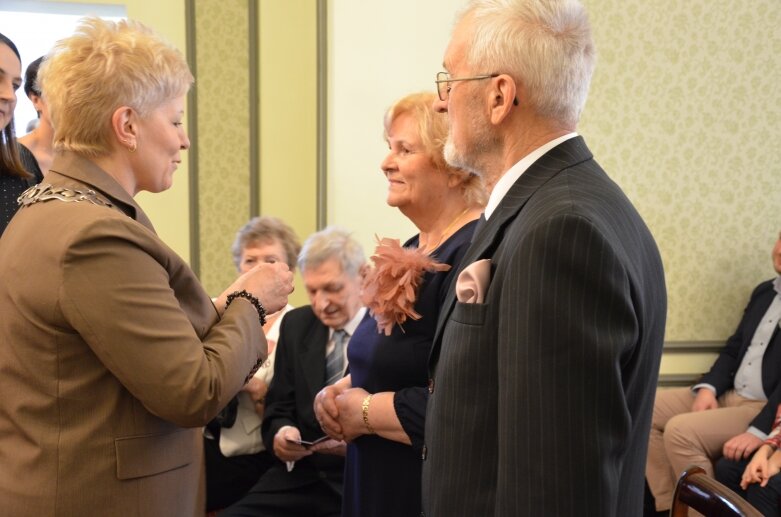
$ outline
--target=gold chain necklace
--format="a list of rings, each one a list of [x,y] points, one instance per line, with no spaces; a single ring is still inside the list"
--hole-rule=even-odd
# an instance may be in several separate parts
[[[429,254],[438,248],[453,226],[469,211],[470,207],[468,207],[462,212],[448,225],[440,236],[437,242],[431,247],[427,244],[425,248],[422,249],[422,253]]]

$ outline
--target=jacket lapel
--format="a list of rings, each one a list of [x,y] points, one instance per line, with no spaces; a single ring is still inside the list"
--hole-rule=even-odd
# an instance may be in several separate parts
[[[52,164],[51,170],[60,175],[86,185],[100,192],[107,197],[124,213],[155,233],[154,227],[148,217],[129,193],[125,191],[117,181],[92,161],[74,152],[66,151],[57,154]]]
[[[486,258],[491,258],[502,240],[507,226],[515,219],[532,195],[561,171],[582,162],[593,158],[582,137],[577,136],[563,142],[546,153],[530,166],[516,181],[499,204],[494,212],[482,227],[463,257],[450,284],[439,318],[429,362],[431,372],[438,360],[443,330],[456,302],[455,287],[458,276],[463,269],[474,262]]]
[[[305,336],[300,358],[306,384],[309,392],[314,396],[323,386],[325,379],[325,352],[329,335],[329,329],[313,314],[312,316],[313,320],[307,331]]]

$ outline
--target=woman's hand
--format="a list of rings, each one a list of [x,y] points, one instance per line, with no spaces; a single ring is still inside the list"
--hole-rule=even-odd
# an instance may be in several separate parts
[[[351,388],[338,395],[335,400],[338,411],[342,432],[345,441],[349,442],[364,434],[368,434],[368,430],[365,422],[363,418],[363,401],[370,394],[362,388]]]
[[[257,414],[262,417],[264,409],[265,399],[268,390],[268,386],[264,381],[253,376],[242,389],[244,391],[248,393],[250,398],[254,404],[254,408]]]
[[[746,490],[748,486],[753,483],[762,483],[768,471],[768,458],[773,452],[769,445],[764,445],[757,450],[744,471],[740,484],[742,489]]]
[[[765,472],[766,475],[761,483],[762,488],[766,486],[770,478],[778,474],[781,470],[781,451],[775,451],[769,459],[767,464],[767,468]]]
[[[324,433],[336,440],[344,440],[342,427],[339,421],[339,411],[337,407],[336,398],[341,392],[351,387],[351,378],[349,375],[332,385],[324,387],[315,397],[314,406],[315,415]]]
[[[267,314],[272,314],[282,309],[287,303],[288,295],[293,292],[293,276],[285,262],[260,263],[239,277],[216,299],[215,304],[221,315],[225,308],[227,297],[231,292],[246,290],[260,301]]]

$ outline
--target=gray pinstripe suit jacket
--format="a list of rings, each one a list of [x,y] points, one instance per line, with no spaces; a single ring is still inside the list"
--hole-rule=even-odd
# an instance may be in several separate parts
[[[550,149],[519,178],[474,240],[461,263],[460,269],[481,258],[492,258],[492,277],[484,305],[457,303],[452,285],[442,311],[430,361],[432,379],[427,415],[423,475],[424,514],[428,517],[477,516],[566,516],[631,517],[641,515],[645,457],[666,317],[666,293],[662,263],[652,235],[625,195],[597,164],[580,136]]]

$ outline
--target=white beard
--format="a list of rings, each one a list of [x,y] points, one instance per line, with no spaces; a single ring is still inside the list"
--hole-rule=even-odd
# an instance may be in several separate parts
[[[485,164],[490,152],[496,149],[499,143],[497,139],[490,130],[491,124],[486,118],[479,115],[470,113],[471,122],[470,127],[470,139],[461,149],[457,149],[452,137],[452,125],[449,130],[444,149],[444,158],[449,165],[480,176],[485,176]]]
[[[462,169],[479,175],[479,171],[472,170],[467,164],[465,158],[460,154],[458,152],[452,139],[452,136],[449,132],[444,148],[444,157],[447,163],[452,167]]]

